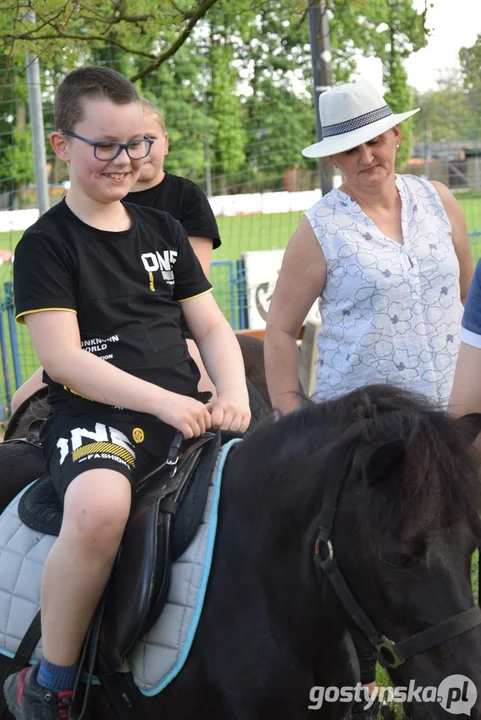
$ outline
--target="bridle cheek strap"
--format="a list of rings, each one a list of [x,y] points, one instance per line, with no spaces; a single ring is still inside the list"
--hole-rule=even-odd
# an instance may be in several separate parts
[[[409,658],[415,655],[420,654],[446,641],[462,634],[481,625],[481,610],[478,605],[474,606],[431,627],[397,643],[387,638],[377,629],[356,600],[335,561],[333,547],[331,541],[325,538],[331,534],[324,525],[320,530],[315,547],[315,561],[318,571],[326,576],[332,585],[339,599],[350,617],[364,634],[375,652],[377,661],[384,667],[392,669],[400,666]]]
[[[420,654],[436,646],[475,628],[481,624],[481,609],[478,604],[472,607],[406,639],[395,644],[393,649],[399,655],[406,659],[415,655]]]

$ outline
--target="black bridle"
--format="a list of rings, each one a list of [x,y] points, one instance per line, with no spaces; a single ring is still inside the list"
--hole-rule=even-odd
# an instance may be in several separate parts
[[[478,604],[406,639],[396,642],[389,639],[378,630],[356,600],[349,587],[336,562],[332,539],[335,517],[343,485],[331,475],[327,483],[320,515],[319,531],[315,544],[314,558],[317,569],[329,579],[339,599],[351,618],[364,634],[369,642],[379,663],[386,668],[397,668],[412,656],[422,653],[448,640],[467,632],[481,624],[481,610]]]

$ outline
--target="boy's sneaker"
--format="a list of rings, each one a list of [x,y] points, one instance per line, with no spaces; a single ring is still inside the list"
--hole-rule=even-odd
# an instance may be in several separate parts
[[[71,701],[73,695],[72,691],[56,693],[39,685],[36,679],[39,665],[32,667],[25,668],[20,672],[8,677],[4,685],[4,694],[9,710],[17,720],[68,720]]]

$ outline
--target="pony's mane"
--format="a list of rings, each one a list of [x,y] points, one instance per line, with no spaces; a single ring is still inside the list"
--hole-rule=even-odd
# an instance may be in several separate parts
[[[50,406],[47,399],[43,397],[35,397],[28,406],[27,411],[24,407],[19,408],[19,413],[12,417],[10,426],[11,434],[15,437],[26,437],[30,426],[33,421],[38,419],[41,420],[46,419],[50,410]]]
[[[404,450],[403,472],[391,467],[387,477],[363,478],[364,489],[372,492],[360,493],[364,516],[374,526],[398,527],[414,532],[420,524],[428,522],[428,510],[437,517],[448,508],[452,524],[468,524],[479,533],[478,512],[481,506],[481,487],[478,477],[479,460],[472,447],[472,439],[462,422],[453,418],[422,396],[388,385],[372,385],[323,403],[310,403],[255,432],[252,441],[259,432],[258,441],[264,444],[263,460],[270,465],[269,473],[277,475],[276,492],[283,495],[278,500],[287,506],[291,505],[299,510],[304,505],[321,502],[325,478],[334,473],[344,480],[356,449],[362,448],[366,451],[396,441]],[[295,468],[296,483],[282,481],[282,476],[292,474]]]

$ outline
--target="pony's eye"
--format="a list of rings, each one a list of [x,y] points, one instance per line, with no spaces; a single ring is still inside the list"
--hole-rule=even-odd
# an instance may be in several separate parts
[[[382,561],[387,564],[393,567],[400,568],[405,568],[409,563],[410,557],[407,553],[394,552],[389,553],[381,553],[380,556]]]

